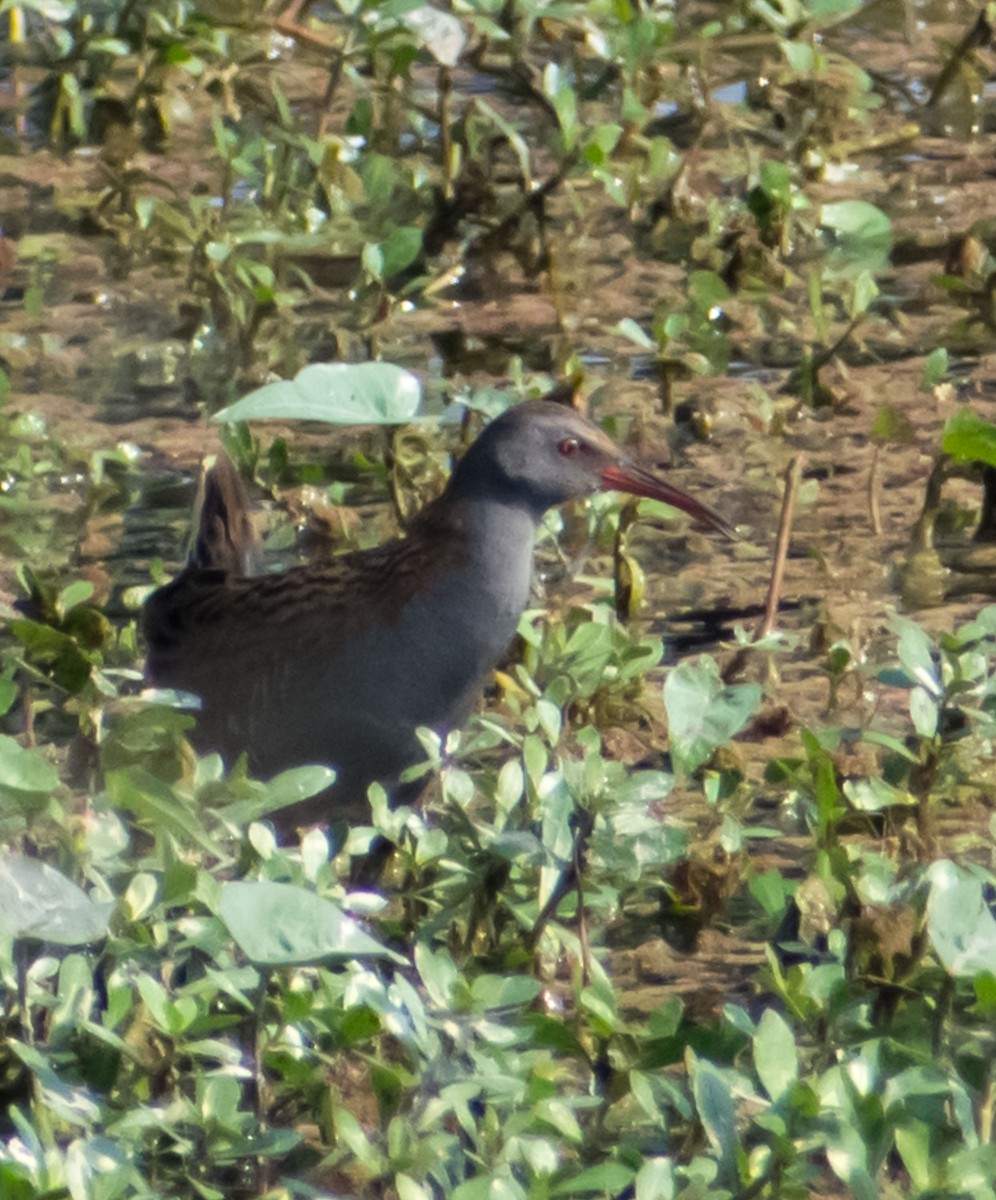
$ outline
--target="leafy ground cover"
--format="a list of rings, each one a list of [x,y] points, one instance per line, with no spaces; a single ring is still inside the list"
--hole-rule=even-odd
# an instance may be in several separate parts
[[[2,523],[8,615],[1,656],[0,1196],[31,1198],[295,1196],[508,1197],[993,1196],[993,1014],[996,1003],[991,800],[996,610],[957,592],[992,593],[983,545],[965,540],[979,507],[979,472],[940,456],[995,464],[986,372],[993,338],[985,76],[991,65],[989,10],[840,3],[672,7],[588,4],[427,7],[340,4],[296,13],[203,3],[6,4],[4,167]],[[427,803],[393,812],[374,794],[369,828],[331,828],[280,848],[265,818],[326,781],[309,768],[263,784],[188,751],[189,714],[142,699],[134,603],[177,559],[188,500],[141,447],[156,441],[189,467],[205,436],[189,419],[257,391],[235,415],[301,417],[330,360],[388,359],[352,396],[366,431],[316,439],[254,423],[227,431],[230,448],[271,497],[267,543],[277,561],[295,555],[305,508],[343,545],[373,541],[432,490],[479,415],[560,380],[639,451],[665,438],[715,480],[749,536],[725,565],[693,535],[657,536],[664,512],[603,501],[553,518],[539,558],[547,588],[480,715],[446,748],[427,740]],[[808,452],[779,627],[747,652],[782,468],[800,449]],[[462,424],[396,427],[382,383],[393,362],[419,370],[429,413],[470,413]],[[365,855],[378,832],[398,847],[376,887],[363,877]],[[664,581],[685,644],[680,663],[653,607]],[[705,986],[707,945],[732,931],[738,939]]]

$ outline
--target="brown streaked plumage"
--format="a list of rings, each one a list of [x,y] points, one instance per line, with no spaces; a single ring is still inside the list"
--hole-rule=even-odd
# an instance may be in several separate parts
[[[201,526],[191,563],[174,581],[149,597],[144,616],[152,682],[196,693],[203,700],[196,741],[231,760],[245,749],[254,772],[264,776],[312,761],[335,767],[338,780],[330,793],[290,812],[294,822],[363,817],[369,782],[394,783],[402,770],[421,757],[415,731],[421,725],[444,732],[463,722],[485,680],[512,638],[528,599],[535,529],[549,507],[609,487],[663,500],[689,513],[696,521],[730,536],[733,530],[719,515],[662,479],[630,463],[603,432],[573,410],[541,400],[514,407],[489,425],[460,461],[445,492],[417,516],[405,539],[272,575],[246,576],[254,542],[244,488],[224,458],[206,476]]]

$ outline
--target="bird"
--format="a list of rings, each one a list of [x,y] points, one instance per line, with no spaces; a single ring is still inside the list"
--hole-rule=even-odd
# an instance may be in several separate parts
[[[488,424],[459,460],[443,492],[416,515],[405,535],[381,545],[268,574],[257,574],[260,557],[251,522],[248,495],[231,460],[222,455],[206,475],[198,528],[189,562],[176,578],[150,595],[143,613],[148,678],[154,685],[194,693],[202,702],[193,743],[201,750],[218,751],[229,765],[245,751],[251,771],[261,779],[304,764],[324,764],[337,772],[331,789],[282,813],[278,828],[287,829],[342,820],[370,824],[367,788],[375,780],[397,795],[401,772],[425,758],[415,731],[425,726],[443,735],[460,727],[513,639],[530,596],[535,535],[549,508],[610,489],[663,501],[724,536],[736,537],[734,528],[712,508],[629,459],[599,427],[571,407],[543,399],[517,403]]]

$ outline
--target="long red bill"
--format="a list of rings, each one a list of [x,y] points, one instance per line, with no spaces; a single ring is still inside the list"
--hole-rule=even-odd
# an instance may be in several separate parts
[[[713,509],[655,475],[631,463],[612,465],[603,470],[601,478],[605,487],[638,496],[658,500],[691,516],[696,524],[701,524],[734,540],[738,536],[734,527]]]

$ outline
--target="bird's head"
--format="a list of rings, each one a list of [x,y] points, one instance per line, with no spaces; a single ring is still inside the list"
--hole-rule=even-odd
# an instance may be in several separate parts
[[[734,528],[713,510],[659,476],[632,463],[603,431],[572,408],[540,399],[515,406],[490,423],[460,462],[453,480],[454,489],[465,494],[490,492],[528,508],[537,521],[546,510],[565,501],[612,489],[658,500],[687,513],[698,523],[733,538]]]

